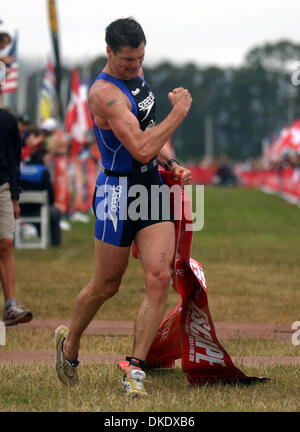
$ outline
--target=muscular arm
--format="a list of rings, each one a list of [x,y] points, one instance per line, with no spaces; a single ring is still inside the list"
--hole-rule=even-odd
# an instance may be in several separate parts
[[[174,158],[174,156],[172,152],[169,147],[169,143],[167,142],[160,150],[158,154],[158,160],[161,166],[165,167],[164,166],[170,159]]]
[[[143,131],[140,129],[138,120],[132,113],[130,109],[130,104],[125,95],[116,87],[107,83],[103,84],[98,82],[94,86],[90,91],[89,100],[90,107],[96,124],[99,127],[111,129],[117,137],[133,156],[136,159],[142,163],[146,163],[153,158],[157,154],[181,123],[189,111],[192,99],[188,91],[182,88],[176,89],[169,94],[169,99],[173,107],[168,116],[158,125],[148,130]]]

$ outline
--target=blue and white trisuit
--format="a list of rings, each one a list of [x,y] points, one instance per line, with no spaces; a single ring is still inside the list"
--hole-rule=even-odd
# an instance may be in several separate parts
[[[158,170],[157,157],[153,158],[149,163],[143,164],[136,160],[114,134],[112,130],[101,129],[94,124],[94,130],[104,169],[99,174],[97,179],[93,203],[93,207],[96,218],[95,231],[95,237],[104,242],[119,246],[130,246],[138,231],[150,225],[164,221],[173,221],[173,212],[169,207],[167,212],[162,210],[163,199],[160,193],[159,198],[159,210],[157,214],[157,201],[153,202],[151,190],[151,186],[156,185],[158,189],[163,183]],[[124,81],[115,78],[101,71],[96,80],[103,80],[113,83],[127,96],[131,104],[131,110],[138,120],[142,131],[155,126],[155,97],[145,80],[139,76],[133,79]],[[138,193],[141,189],[148,192],[141,197]],[[139,211],[139,203],[147,213]],[[150,206],[155,207],[154,215]]]

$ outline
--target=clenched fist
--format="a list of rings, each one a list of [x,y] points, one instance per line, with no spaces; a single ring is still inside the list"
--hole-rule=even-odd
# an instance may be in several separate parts
[[[190,108],[192,102],[192,98],[190,92],[186,89],[185,89],[181,87],[174,89],[173,91],[168,94],[169,100],[171,104],[174,108],[179,109],[180,111],[183,115],[187,115],[188,112]]]

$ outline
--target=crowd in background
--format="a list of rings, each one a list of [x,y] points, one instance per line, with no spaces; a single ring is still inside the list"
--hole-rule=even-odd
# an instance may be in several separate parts
[[[35,151],[40,150],[47,150],[50,157],[61,156],[70,156],[72,152],[71,146],[72,144],[69,134],[63,131],[63,129],[59,127],[57,121],[53,118],[49,118],[43,121],[40,127],[31,123],[26,115],[24,116],[18,116],[17,119],[22,142],[22,149],[21,160],[26,162]],[[92,157],[93,159],[98,160],[100,156],[95,140],[93,138],[92,134],[87,135],[87,140],[76,156],[80,158]]]

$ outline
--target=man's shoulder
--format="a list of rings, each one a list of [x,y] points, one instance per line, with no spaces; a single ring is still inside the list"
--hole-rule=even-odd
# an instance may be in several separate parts
[[[98,99],[100,97],[104,99],[111,96],[111,94],[119,93],[120,89],[112,83],[108,81],[102,80],[97,80],[91,87],[89,91],[89,97],[93,98],[93,97],[97,96]]]
[[[104,113],[109,108],[113,105],[112,101],[118,101],[118,106],[120,103],[123,107],[125,100],[124,95],[120,89],[112,83],[102,80],[97,80],[90,89],[89,94],[89,104],[92,112],[96,106],[100,111]]]

